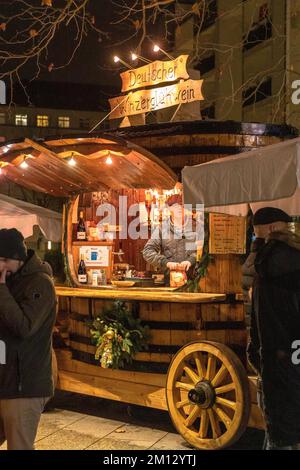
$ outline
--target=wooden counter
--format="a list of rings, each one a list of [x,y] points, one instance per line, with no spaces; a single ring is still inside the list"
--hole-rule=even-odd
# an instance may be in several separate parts
[[[56,287],[56,292],[59,297],[66,297],[89,298],[97,299],[130,300],[160,302],[189,303],[203,303],[223,301],[227,298],[225,294],[207,293],[197,293],[177,292],[171,289],[161,288],[113,288],[78,288]]]

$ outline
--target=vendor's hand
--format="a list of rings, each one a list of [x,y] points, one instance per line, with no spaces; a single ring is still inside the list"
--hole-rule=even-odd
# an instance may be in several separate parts
[[[7,271],[5,268],[0,274],[0,284],[6,284],[6,279]]]
[[[166,266],[167,266],[167,268],[171,271],[177,270],[178,268],[178,263],[174,262],[168,262]]]
[[[191,262],[189,261],[184,261],[180,263],[180,265],[181,269],[187,271],[189,270],[191,266]]]

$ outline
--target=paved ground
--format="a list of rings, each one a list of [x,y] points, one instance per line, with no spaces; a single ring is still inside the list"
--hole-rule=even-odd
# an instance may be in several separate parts
[[[180,450],[189,450],[187,443],[175,431],[170,420],[168,413],[136,406],[129,407],[125,404],[76,394],[59,392],[52,403],[53,409],[43,413],[36,441],[36,450],[79,450],[83,449],[90,450],[137,450],[141,449]],[[257,449],[261,448],[264,433],[249,429],[234,448],[239,449]],[[0,449],[6,449],[4,444]]]

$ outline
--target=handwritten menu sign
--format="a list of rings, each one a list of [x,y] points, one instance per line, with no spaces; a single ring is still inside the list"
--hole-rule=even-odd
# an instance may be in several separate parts
[[[209,245],[209,252],[212,254],[244,254],[246,251],[246,218],[241,216],[236,216],[216,214],[209,214],[209,226],[210,230]]]

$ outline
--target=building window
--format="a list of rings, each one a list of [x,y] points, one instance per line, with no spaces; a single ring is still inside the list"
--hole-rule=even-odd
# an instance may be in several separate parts
[[[90,127],[90,120],[87,118],[80,118],[79,120],[79,124],[80,128],[85,129],[89,129]]]
[[[210,0],[203,2],[203,7],[200,7],[200,11],[195,15],[194,26],[194,35],[195,35],[199,32],[199,28],[201,33],[203,31],[214,24],[217,18],[218,11],[217,6],[217,0]],[[202,9],[204,8],[204,13]]]
[[[207,107],[202,110],[201,111],[201,115],[203,120],[215,119],[215,105],[210,105],[212,106]]]
[[[69,128],[70,126],[70,118],[67,116],[59,116],[58,119],[58,127],[63,128]]]
[[[243,50],[245,51],[251,49],[261,43],[271,38],[272,36],[272,23],[270,18],[268,17],[258,24],[254,25],[249,32],[247,36],[244,36],[243,45]]]
[[[45,115],[37,115],[37,126],[40,127],[48,127],[49,125],[49,116]]]
[[[6,117],[5,113],[0,113],[0,124],[5,124],[6,122]]]
[[[202,75],[206,73],[207,73],[215,68],[215,54],[213,54],[200,60],[194,67],[194,69],[200,71],[201,76]]]
[[[248,88],[248,89],[243,92],[243,107],[245,107],[263,100],[267,98],[268,97],[272,96],[272,80],[273,79],[269,78],[257,86],[253,86]]]
[[[20,126],[27,126],[27,115],[17,114],[15,116],[15,125]]]

